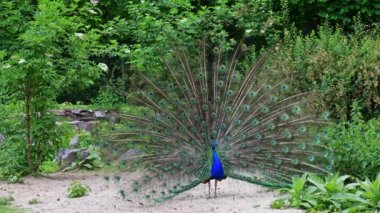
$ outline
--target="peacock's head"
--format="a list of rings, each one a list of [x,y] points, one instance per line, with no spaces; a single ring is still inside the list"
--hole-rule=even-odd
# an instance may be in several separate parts
[[[219,145],[217,140],[213,139],[212,138],[211,144],[213,149],[214,149]]]

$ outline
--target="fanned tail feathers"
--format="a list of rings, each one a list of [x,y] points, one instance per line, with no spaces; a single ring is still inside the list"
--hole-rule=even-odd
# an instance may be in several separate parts
[[[141,149],[146,153],[134,162],[145,170],[141,178],[133,183],[130,189],[136,196],[155,201],[164,201],[182,192],[192,188],[210,178],[209,154],[211,147],[211,138],[219,142],[218,149],[227,177],[233,178],[270,187],[279,187],[290,182],[293,176],[306,172],[323,173],[330,170],[330,154],[322,142],[321,135],[317,133],[318,126],[326,122],[322,117],[310,113],[308,101],[310,93],[292,93],[290,84],[287,79],[277,82],[258,78],[258,71],[264,62],[265,56],[258,59],[256,63],[249,67],[238,63],[243,51],[241,45],[228,57],[217,47],[210,51],[205,42],[196,57],[180,51],[176,51],[175,60],[162,60],[170,77],[164,84],[157,82],[141,74],[142,78],[149,86],[140,91],[132,99],[139,105],[145,106],[146,110],[142,115],[124,115],[120,117],[128,122],[128,128],[111,135],[110,144],[131,144]]]

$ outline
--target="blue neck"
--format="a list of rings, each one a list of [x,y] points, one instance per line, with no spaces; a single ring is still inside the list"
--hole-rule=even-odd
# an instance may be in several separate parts
[[[215,179],[220,180],[225,178],[226,176],[225,177],[223,166],[221,160],[220,160],[218,155],[215,149],[215,147],[212,147],[212,158],[213,160],[211,168],[211,179]]]

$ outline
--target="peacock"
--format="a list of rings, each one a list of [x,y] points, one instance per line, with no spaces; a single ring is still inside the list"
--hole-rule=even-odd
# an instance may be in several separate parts
[[[132,164],[142,169],[141,177],[133,181],[131,185],[120,191],[124,195],[130,195],[141,201],[163,202],[202,183],[209,186],[209,197],[211,181],[215,181],[215,197],[217,182],[228,177],[271,188],[287,186],[293,178],[305,172],[318,173],[327,173],[331,171],[332,159],[331,151],[324,144],[323,135],[320,131],[321,126],[327,122],[328,112],[315,112],[312,106],[313,93],[308,92],[294,91],[291,78],[274,79],[268,70],[261,70],[268,53],[264,53],[251,64],[247,63],[249,48],[243,44],[238,45],[232,52],[217,46],[208,45],[204,40],[198,49],[186,50],[177,49],[162,57],[162,63],[165,68],[165,81],[140,73],[143,84],[140,90],[129,97],[132,102],[142,107],[140,111],[133,114],[121,114],[120,117],[125,123],[107,138],[116,152],[121,150],[124,145],[142,150],[143,154],[135,156]]]

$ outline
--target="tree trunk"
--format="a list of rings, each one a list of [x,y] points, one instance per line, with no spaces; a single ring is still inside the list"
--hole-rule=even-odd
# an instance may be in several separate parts
[[[25,109],[26,119],[25,117],[26,123],[26,135],[27,157],[26,155],[29,168],[32,169],[32,164],[31,147],[32,143],[31,134],[31,122],[30,109],[31,93],[29,88],[26,88],[25,91]]]

